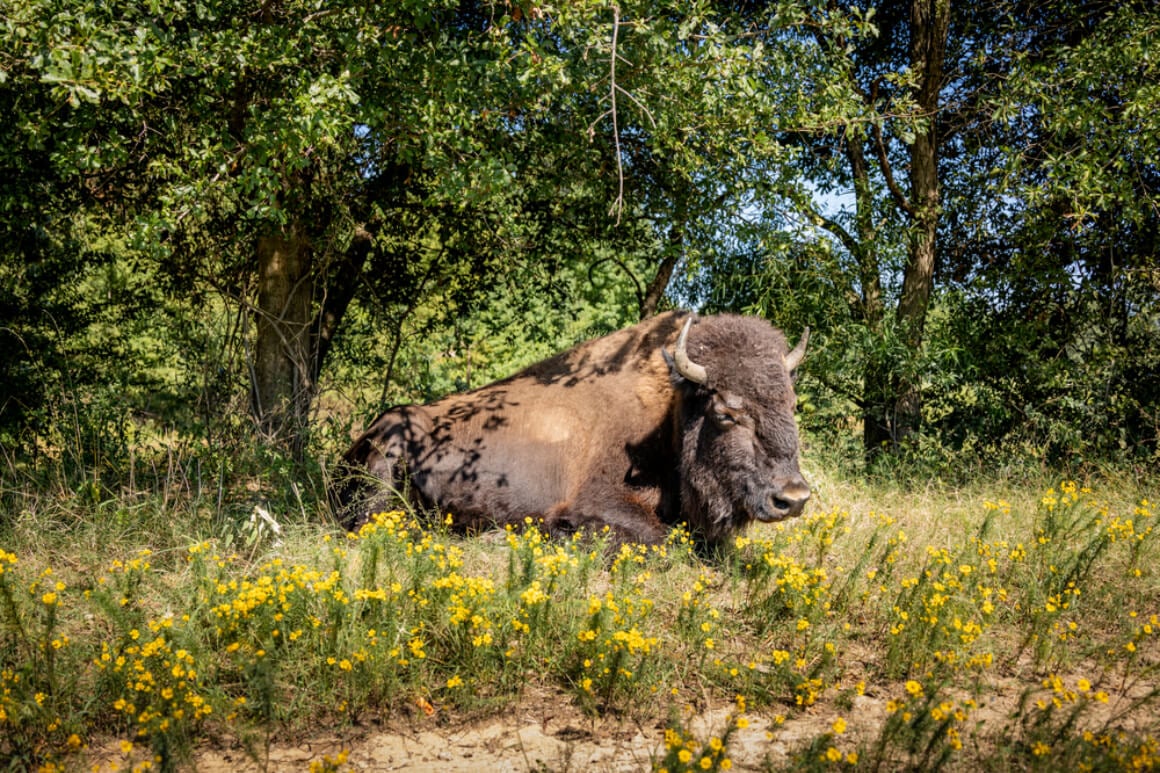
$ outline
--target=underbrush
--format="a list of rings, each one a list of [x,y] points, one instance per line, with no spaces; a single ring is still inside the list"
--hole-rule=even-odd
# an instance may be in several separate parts
[[[381,514],[355,536],[290,518],[259,521],[245,541],[216,535],[213,517],[157,532],[163,505],[142,497],[114,529],[107,518],[80,518],[54,536],[36,532],[34,511],[15,513],[0,552],[0,754],[16,767],[89,768],[98,744],[122,767],[170,769],[191,763],[198,744],[227,734],[260,763],[271,739],[396,716],[420,722],[501,712],[532,687],[557,691],[589,715],[656,727],[654,767],[674,770],[779,769],[1122,769],[1155,766],[1160,728],[1156,700],[1160,685],[1160,567],[1152,504],[1135,496],[1063,483],[1046,492],[897,494],[821,479],[814,512],[796,521],[752,529],[707,561],[679,529],[662,546],[611,548],[600,534],[553,542],[530,519],[523,528],[469,539],[448,533],[442,523],[399,512]],[[716,705],[731,707],[715,727],[701,727],[693,718]],[[741,752],[736,739],[763,727],[766,740]],[[807,719],[811,731],[791,737],[785,728]]]

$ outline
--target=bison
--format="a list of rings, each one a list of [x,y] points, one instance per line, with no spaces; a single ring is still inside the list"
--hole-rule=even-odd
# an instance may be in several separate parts
[[[599,533],[607,527],[617,542],[663,542],[670,528],[683,522],[704,544],[715,544],[753,521],[772,522],[800,514],[811,492],[801,473],[792,374],[803,358],[809,330],[791,351],[782,334],[763,319],[728,315],[700,316],[671,311],[546,359],[504,380],[427,404],[391,408],[377,418],[342,458],[332,495],[340,521],[351,530],[404,497],[415,507],[447,513],[454,528],[467,531],[541,518],[549,534]]]

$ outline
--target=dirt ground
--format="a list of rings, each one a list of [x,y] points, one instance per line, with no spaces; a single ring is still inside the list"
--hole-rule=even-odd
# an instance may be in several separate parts
[[[562,694],[543,694],[526,698],[506,716],[465,723],[437,715],[417,717],[407,727],[353,728],[344,734],[325,734],[297,744],[285,745],[272,740],[266,761],[256,760],[240,748],[220,748],[198,752],[195,764],[198,771],[303,771],[313,763],[347,750],[346,767],[353,770],[378,771],[648,771],[664,754],[664,723],[656,721],[643,725],[628,719],[586,717]],[[824,711],[799,715],[778,726],[759,715],[749,715],[750,725],[735,732],[728,745],[734,770],[758,770],[787,762],[789,753],[801,743],[827,731],[836,715]],[[861,696],[847,714],[851,749],[859,729],[870,730],[883,720],[884,702]],[[724,731],[732,706],[722,706],[687,718],[684,726],[703,742]]]
[[[368,723],[338,731],[325,731],[294,743],[271,737],[263,750],[246,749],[236,739],[222,738],[204,744],[195,754],[191,767],[203,773],[277,773],[309,770],[312,763],[336,760],[341,752],[348,753],[342,770],[369,771],[498,771],[578,771],[623,772],[649,770],[664,754],[664,721],[642,723],[626,718],[585,716],[564,693],[541,692],[526,696],[505,715],[468,722],[434,708],[432,715],[416,709],[412,718]],[[752,713],[747,727],[737,730],[729,742],[728,753],[735,770],[757,770],[786,762],[792,747],[827,730],[834,717],[824,712],[797,716],[779,725]],[[126,756],[114,742],[89,749],[87,769],[97,771],[128,770],[147,757],[147,749],[139,746]],[[724,731],[733,706],[723,706],[683,716],[684,727],[703,743]],[[859,726],[879,723],[884,710],[880,701],[860,696],[850,714],[851,743]]]
[[[277,773],[309,770],[312,763],[333,762],[345,751],[347,755],[341,770],[368,771],[500,771],[586,771],[614,773],[651,770],[664,755],[664,719],[641,722],[621,716],[589,717],[578,709],[566,693],[532,687],[504,715],[468,720],[431,706],[413,707],[410,717],[374,718],[341,730],[323,730],[295,741],[271,737],[262,749],[246,748],[235,739],[224,737],[202,743],[189,766],[200,773]],[[840,708],[832,701],[823,701],[778,723],[767,710],[745,714],[749,725],[734,732],[726,750],[734,771],[784,770],[794,754],[822,735],[832,731],[834,720],[842,716],[847,729],[831,740],[843,753],[874,740],[886,719],[886,697],[871,692]],[[987,696],[971,713],[971,724],[997,731],[1009,720],[1027,684],[1002,678],[988,685]],[[731,718],[732,704],[720,704],[695,712],[688,706],[680,720],[686,732],[702,743],[722,735]],[[85,769],[95,771],[129,770],[147,756],[147,748],[139,747],[126,757],[114,742],[88,751]],[[994,741],[985,732],[972,740],[960,767],[988,755]],[[1117,714],[1121,730],[1136,731],[1134,718],[1119,713],[1123,703],[1115,701],[1092,720],[1100,723]],[[1152,688],[1139,684],[1123,698],[1127,704]]]
[[[351,726],[295,734],[294,739],[274,737],[246,745],[227,735],[202,741],[189,767],[199,773],[285,773],[311,770],[312,763],[334,762],[345,751],[344,771],[495,771],[499,773],[530,771],[616,773],[652,770],[664,756],[665,716],[643,721],[628,715],[585,715],[568,693],[548,685],[528,683],[517,701],[502,714],[471,718],[425,702],[384,717],[370,716]],[[833,730],[835,720],[842,717],[846,729],[830,740],[843,754],[872,745],[887,720],[887,698],[904,694],[903,683],[865,682],[866,694],[847,692],[840,702],[832,692],[804,711],[771,705],[745,713],[748,726],[734,730],[725,752],[735,771],[783,770],[812,742]],[[1051,690],[1039,688],[1031,663],[1025,660],[1012,674],[992,674],[970,690],[951,691],[955,700],[976,699],[967,726],[972,728],[961,757],[950,763],[953,770],[971,770],[995,752],[996,735],[1006,734],[1029,689],[1050,699]],[[1081,724],[1154,735],[1156,718],[1151,698],[1159,688],[1150,680],[1134,680],[1121,684],[1107,705],[1093,704]],[[721,737],[732,720],[736,705],[705,693],[698,702],[700,707],[686,706],[678,718],[686,736],[706,745],[711,737]],[[114,741],[88,750],[86,771],[127,771],[148,757],[148,748],[142,744],[126,756]],[[1160,654],[1151,641],[1140,663],[1160,663]],[[869,655],[851,656],[849,677],[862,675],[860,665]],[[1092,663],[1063,679],[1073,685],[1082,674],[1098,672]]]

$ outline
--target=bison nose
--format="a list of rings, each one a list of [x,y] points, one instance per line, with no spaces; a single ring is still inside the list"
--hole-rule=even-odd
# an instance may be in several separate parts
[[[780,491],[773,497],[772,508],[779,519],[792,517],[800,514],[811,494],[809,486],[802,478],[798,478],[781,487]]]

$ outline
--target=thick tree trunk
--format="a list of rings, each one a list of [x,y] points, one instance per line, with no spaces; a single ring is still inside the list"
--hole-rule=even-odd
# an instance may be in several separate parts
[[[879,126],[871,126],[872,144],[862,142],[855,134],[848,137],[843,147],[850,168],[855,194],[855,225],[853,233],[814,212],[815,221],[835,234],[856,260],[858,268],[857,288],[851,287],[851,315],[862,322],[873,340],[883,341],[890,336],[877,243],[879,236],[875,222],[881,214],[867,156],[872,147],[876,152],[880,172],[894,206],[910,221],[911,231],[901,291],[894,317],[908,361],[900,361],[893,346],[875,347],[864,363],[861,401],[864,453],[868,464],[917,429],[921,415],[921,391],[909,362],[916,362],[922,346],[925,322],[933,285],[940,200],[938,169],[938,117],[950,16],[950,0],[910,0],[911,68],[919,78],[915,96],[922,122],[909,149],[909,192],[903,190],[896,180],[890,162],[890,149]],[[864,96],[870,109],[878,109],[876,84]]]
[[[938,154],[940,139],[938,128],[941,89],[943,84],[945,52],[950,20],[950,0],[913,0],[911,7],[912,47],[912,68],[919,76],[916,102],[927,123],[916,134],[910,150],[910,175],[912,227],[908,258],[898,310],[898,318],[907,344],[916,349],[922,341],[927,309],[933,285],[938,220],[940,215],[940,190],[938,172]]]
[[[263,235],[258,239],[257,248],[259,282],[256,315],[256,340],[253,365],[252,409],[261,432],[266,439],[290,450],[296,459],[301,456],[310,407],[314,394],[314,355],[311,337],[313,281],[311,248],[300,226],[292,225],[277,233]]]

